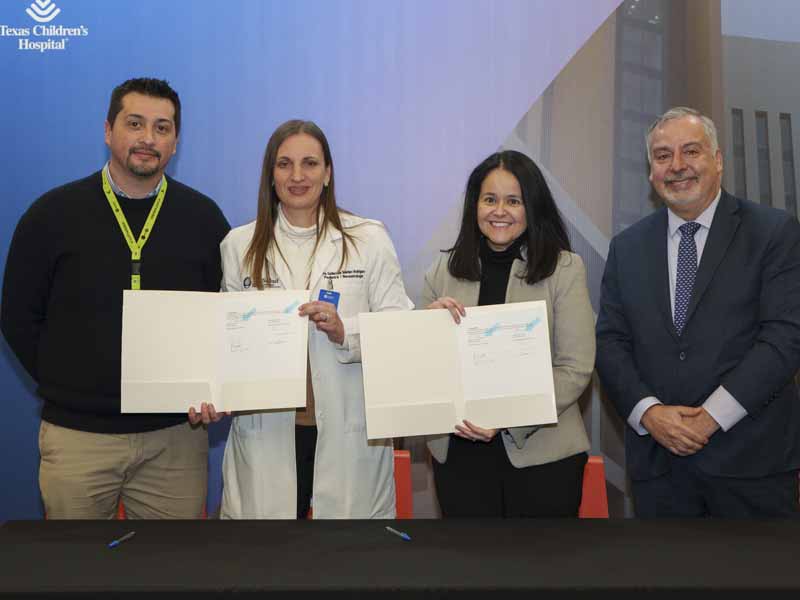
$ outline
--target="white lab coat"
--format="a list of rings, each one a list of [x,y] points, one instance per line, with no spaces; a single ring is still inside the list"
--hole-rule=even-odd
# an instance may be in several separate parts
[[[320,289],[334,289],[340,293],[338,311],[345,327],[345,342],[339,346],[330,341],[324,333],[309,324],[309,351],[318,435],[314,468],[313,507],[314,518],[393,518],[395,514],[395,494],[393,472],[393,448],[391,440],[367,441],[358,321],[357,313],[390,310],[409,310],[414,307],[405,292],[397,256],[389,236],[381,223],[340,212],[344,229],[356,238],[355,244],[348,244],[348,261],[341,269],[342,235],[331,227],[318,245],[310,277],[311,299],[318,299]],[[262,518],[296,519],[295,410],[274,410],[234,416],[222,463],[224,488],[221,512],[223,518],[257,519]],[[231,230],[221,244],[224,292],[256,289],[241,264],[255,227],[255,222]],[[285,262],[269,259],[271,272],[264,286],[284,288],[291,281]]]

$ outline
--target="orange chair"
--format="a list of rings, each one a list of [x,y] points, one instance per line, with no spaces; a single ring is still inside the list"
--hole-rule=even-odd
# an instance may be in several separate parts
[[[396,519],[413,519],[413,499],[411,473],[411,466],[410,451],[406,450],[394,450],[394,475],[396,494]]]
[[[411,476],[411,468],[410,451],[406,450],[394,450],[394,476],[396,496],[396,519],[413,519],[413,500]],[[313,519],[312,509],[310,509],[306,518]]]
[[[603,456],[590,456],[586,464],[584,472],[582,491],[582,500],[579,510],[579,518],[609,518],[608,501]]]

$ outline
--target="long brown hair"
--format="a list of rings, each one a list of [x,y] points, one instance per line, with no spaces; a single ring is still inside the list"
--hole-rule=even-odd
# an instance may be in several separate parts
[[[345,264],[348,252],[348,243],[353,243],[352,236],[344,231],[336,204],[334,182],[334,171],[330,147],[322,130],[313,121],[289,120],[278,127],[271,136],[266,147],[263,162],[258,197],[257,215],[254,233],[244,257],[244,264],[249,271],[252,281],[258,289],[263,289],[262,268],[266,268],[267,277],[269,277],[268,250],[273,243],[277,251],[282,255],[275,238],[274,230],[278,215],[278,207],[279,199],[273,185],[274,173],[278,150],[283,142],[291,136],[304,133],[316,139],[322,147],[325,166],[330,169],[330,178],[327,186],[323,188],[317,208],[315,252],[328,227],[332,227],[342,233],[342,258],[339,269]],[[323,223],[319,223],[319,210],[323,210]]]

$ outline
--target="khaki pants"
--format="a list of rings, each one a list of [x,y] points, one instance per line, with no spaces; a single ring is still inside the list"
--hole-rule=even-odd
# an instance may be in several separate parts
[[[39,480],[47,519],[111,519],[115,516],[119,500],[123,500],[128,519],[181,519],[200,518],[206,500],[208,442],[206,429],[199,427],[193,430],[188,423],[150,432],[129,434],[100,434],[68,429],[42,421],[39,434],[39,444],[41,456]]]

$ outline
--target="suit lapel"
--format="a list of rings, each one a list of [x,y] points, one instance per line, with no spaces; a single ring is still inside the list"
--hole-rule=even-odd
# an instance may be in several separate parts
[[[741,220],[738,214],[739,206],[738,200],[723,191],[713,219],[703,251],[693,287],[691,300],[687,311],[686,326],[688,325],[693,313],[708,287],[733,238]]]
[[[647,257],[646,264],[650,269],[651,288],[655,295],[655,303],[667,329],[673,337],[678,338],[675,330],[671,307],[669,283],[669,271],[667,255],[667,237],[668,233],[666,208],[661,208],[657,214],[650,229],[646,234],[648,238],[645,242]]]

